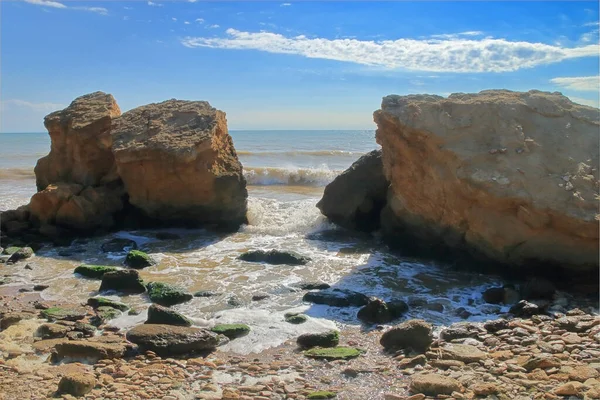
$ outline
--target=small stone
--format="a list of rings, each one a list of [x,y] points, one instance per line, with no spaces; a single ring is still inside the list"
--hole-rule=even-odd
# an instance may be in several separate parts
[[[63,377],[60,381],[58,387],[58,392],[62,394],[68,394],[79,397],[84,395],[90,392],[94,387],[96,383],[95,378],[92,374],[82,373],[72,373]]]
[[[476,395],[481,396],[488,396],[493,395],[498,393],[499,391],[498,387],[495,384],[491,383],[478,383],[470,387],[470,388]]]
[[[461,384],[455,379],[437,374],[419,374],[412,377],[409,388],[412,393],[421,393],[430,396],[449,395],[453,392],[461,390]]]
[[[578,382],[569,382],[560,386],[554,390],[554,393],[560,396],[578,396],[581,391],[582,391],[584,386],[582,383]]]

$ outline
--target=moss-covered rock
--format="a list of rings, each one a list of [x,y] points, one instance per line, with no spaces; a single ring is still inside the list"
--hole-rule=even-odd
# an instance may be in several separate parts
[[[83,264],[74,269],[74,273],[90,278],[97,279],[101,279],[105,273],[115,271],[118,269],[114,267],[95,265],[89,265]]]
[[[154,265],[155,261],[146,253],[138,250],[132,250],[128,252],[125,261],[125,265],[132,268],[136,269],[140,269]]]
[[[179,313],[175,311],[165,307],[156,304],[152,304],[148,309],[148,316],[146,324],[162,324],[180,326],[192,326],[192,321],[186,317]]]
[[[96,309],[96,316],[93,317],[90,322],[95,326],[99,326],[104,324],[108,321],[113,319],[121,315],[121,311],[114,308],[105,306],[101,306]]]
[[[322,347],[334,347],[338,345],[339,341],[339,335],[338,331],[331,330],[326,332],[313,334],[303,334],[297,338],[297,342],[298,346],[303,348]]]
[[[336,393],[329,391],[314,391],[316,392],[312,392],[307,395],[307,399],[332,399],[336,397]]]
[[[11,255],[17,252],[20,248],[20,247],[15,246],[11,246],[5,249],[4,250],[2,254],[9,255]]]
[[[102,307],[110,307],[116,309],[120,311],[126,311],[130,307],[125,304],[120,302],[114,301],[110,299],[102,297],[95,297],[93,298],[89,298],[87,302],[88,305],[96,309]]]
[[[30,247],[22,247],[11,255],[9,259],[6,261],[9,263],[13,263],[18,261],[27,259],[33,256],[34,254],[34,250]]]
[[[293,324],[301,324],[307,321],[307,316],[299,313],[286,313],[284,316],[286,322]]]
[[[176,286],[160,282],[151,282],[147,284],[148,294],[152,302],[165,306],[169,306],[186,302],[192,299],[193,295],[187,292],[183,289]]]
[[[138,271],[131,269],[125,269],[123,270],[111,271],[106,273],[103,275],[101,285],[99,290],[100,292],[111,291],[115,291],[123,293],[142,293],[146,291],[146,288],[142,280],[139,275]]]
[[[357,357],[361,354],[361,351],[355,348],[349,347],[334,347],[332,348],[315,348],[305,351],[304,355],[311,358],[331,360],[340,360],[349,359]]]
[[[79,308],[68,308],[56,307],[52,307],[45,310],[41,311],[41,315],[50,321],[57,320],[73,321],[77,321],[83,319],[86,315],[85,309]]]
[[[234,339],[246,335],[250,332],[250,326],[243,324],[219,324],[214,326],[211,330],[218,334],[223,334],[230,339]]]

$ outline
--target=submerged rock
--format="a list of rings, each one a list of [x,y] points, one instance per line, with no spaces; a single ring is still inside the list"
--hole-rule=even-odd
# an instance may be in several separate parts
[[[96,309],[96,316],[92,317],[90,321],[92,325],[99,326],[106,324],[110,320],[114,319],[121,315],[121,311],[115,308],[108,306],[101,306]]]
[[[169,306],[189,301],[193,298],[192,294],[187,292],[183,289],[176,286],[160,282],[151,282],[147,284],[148,294],[152,302],[165,306]]]
[[[167,356],[191,353],[195,351],[214,350],[219,342],[216,334],[206,329],[157,324],[138,325],[126,333],[127,340],[138,345],[144,350],[150,350],[162,356]]]
[[[298,254],[290,251],[268,250],[269,251],[261,250],[255,250],[244,253],[238,257],[241,260],[249,262],[261,262],[274,265],[304,265],[310,261],[310,258]]]
[[[324,304],[337,307],[350,307],[352,306],[357,307],[366,305],[369,301],[368,297],[360,293],[343,289],[326,289],[326,290],[307,292],[303,297],[303,301],[319,304]]]
[[[157,264],[147,253],[137,250],[130,250],[127,255],[124,262],[128,267],[136,269],[141,269]]]
[[[102,276],[102,282],[99,290],[100,292],[111,291],[126,293],[142,293],[146,291],[146,288],[137,270],[119,270],[107,272]]]
[[[307,316],[303,314],[297,313],[286,313],[284,316],[286,322],[293,324],[301,324],[307,321]]]
[[[422,320],[417,319],[413,319],[404,322],[390,329],[383,334],[380,340],[381,345],[387,350],[394,349],[411,349],[417,352],[424,352],[430,347],[433,342],[433,330],[430,324]]]
[[[105,273],[119,270],[115,267],[94,265],[87,265],[83,264],[75,268],[74,273],[76,273],[89,278],[97,279],[101,279]]]
[[[107,252],[122,252],[128,250],[137,250],[137,245],[135,241],[128,239],[119,238],[115,238],[106,242],[101,245],[101,250],[106,253]]]
[[[243,324],[219,324],[214,326],[211,330],[215,333],[223,335],[230,339],[233,339],[247,335],[250,331],[250,326]]]
[[[455,93],[446,98],[432,95],[386,96],[380,109],[373,114],[377,125],[376,140],[382,147],[383,170],[390,185],[387,202],[381,214],[382,231],[389,244],[406,250],[418,250],[422,254],[438,256],[466,252],[488,261],[478,265],[497,264],[510,267],[521,274],[535,272],[541,274],[561,273],[567,278],[593,276],[597,284],[598,256],[597,190],[599,157],[598,142],[599,115],[597,109],[573,103],[559,93],[532,91],[524,93],[505,90],[488,90],[475,94]]]
[[[387,191],[389,183],[384,174],[381,155],[381,150],[375,150],[358,159],[355,163],[326,186],[322,199],[316,204],[321,212],[333,222],[345,228],[369,232],[378,229],[380,225],[380,212],[386,202]]]
[[[110,307],[116,309],[120,311],[126,311],[130,307],[125,304],[120,302],[114,301],[110,299],[102,297],[94,297],[88,299],[87,304],[93,308],[106,307]]]
[[[309,333],[301,335],[297,338],[297,342],[298,346],[302,348],[323,347],[336,347],[339,343],[339,331],[331,330],[326,332],[313,334]]]
[[[148,309],[148,316],[145,324],[160,324],[180,326],[192,326],[192,321],[186,317],[179,313],[175,311],[170,309],[156,304],[152,304]]]
[[[314,282],[306,281],[291,285],[294,287],[298,287],[299,289],[306,290],[318,290],[329,289],[330,285],[324,282],[320,282],[316,281]]]
[[[130,203],[142,211],[144,215],[166,225],[202,226],[214,224],[235,229],[246,222],[247,192],[245,179],[230,136],[227,129],[225,114],[202,101],[184,101],[175,99],[134,108],[115,119],[112,127],[113,151],[120,177],[124,184]]]

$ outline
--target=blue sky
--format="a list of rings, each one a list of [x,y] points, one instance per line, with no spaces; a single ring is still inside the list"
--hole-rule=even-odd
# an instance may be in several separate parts
[[[207,101],[227,113],[230,129],[373,129],[372,112],[378,108],[382,97],[389,94],[474,92],[494,88],[560,91],[578,102],[598,106],[599,53],[598,38],[598,2],[303,2],[114,1],[77,1],[17,0],[1,2],[1,107],[0,132],[43,131],[43,116],[70,103],[75,97],[98,89],[113,94],[123,111],[145,104],[172,98]]]

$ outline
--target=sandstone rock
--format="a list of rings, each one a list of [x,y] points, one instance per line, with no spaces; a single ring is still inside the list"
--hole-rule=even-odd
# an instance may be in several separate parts
[[[1,315],[3,316],[0,319],[0,330],[8,329],[7,328],[20,322],[21,320],[32,319],[36,317],[36,315],[32,313],[26,312],[12,312]]]
[[[322,213],[335,223],[346,228],[370,232],[379,228],[379,215],[386,201],[387,189],[389,184],[383,172],[381,150],[375,150],[358,159],[355,163],[326,186],[322,199],[316,204]]]
[[[139,345],[142,349],[152,351],[160,355],[173,355],[190,353],[195,351],[212,350],[218,345],[218,339],[216,334],[205,329],[188,327],[152,324],[143,324],[135,327],[126,333],[127,340]]]
[[[146,289],[141,278],[140,278],[137,270],[118,270],[116,271],[110,271],[103,274],[102,281],[99,291],[101,292],[114,290],[112,291],[127,293],[142,293],[146,291]]]
[[[34,252],[31,247],[23,247],[13,253],[7,261],[7,263],[12,263],[30,258],[34,255]]]
[[[442,358],[461,361],[465,363],[479,362],[487,358],[488,354],[484,352],[475,347],[470,345],[460,344],[448,344],[441,348]]]
[[[37,332],[39,336],[43,339],[51,339],[62,338],[66,336],[71,329],[65,326],[56,324],[44,324],[39,327]]]
[[[452,394],[452,392],[458,392],[461,390],[461,386],[458,381],[452,378],[436,374],[417,374],[412,377],[409,388],[412,393],[421,393],[429,396],[448,395]]]
[[[478,383],[474,385],[469,388],[478,396],[488,396],[497,394],[499,391],[499,389],[495,384],[491,383]]]
[[[105,343],[97,341],[69,341],[67,342],[60,342],[55,345],[54,348],[56,352],[56,360],[59,361],[65,358],[84,360],[93,359],[91,360],[108,359],[121,358],[126,354],[127,348],[123,343]]]
[[[93,374],[83,373],[71,373],[67,375],[62,377],[58,385],[58,392],[61,394],[66,394],[78,397],[83,396],[88,393],[93,389],[96,384],[95,378]]]
[[[237,257],[241,260],[251,262],[262,262],[274,265],[305,265],[311,260],[309,258],[290,251],[281,251],[272,249],[267,251],[261,250],[248,251]]]
[[[115,119],[112,127],[113,149],[119,175],[125,186],[131,204],[139,208],[150,218],[167,223],[194,226],[211,224],[224,225],[236,228],[246,221],[246,204],[247,192],[241,166],[227,130],[225,114],[211,107],[207,102],[170,100],[136,108]]]
[[[554,390],[554,394],[561,396],[577,396],[584,390],[584,386],[582,383],[574,381],[576,382],[569,382],[562,385],[558,387]]]
[[[112,119],[122,114],[112,95],[100,92],[96,92],[76,98],[66,109],[52,113],[45,117],[44,124],[51,138],[51,151],[47,156],[40,159],[35,167],[36,181],[37,186],[40,191],[46,188],[50,183],[65,182],[77,183],[84,186],[94,186],[117,180],[115,164],[111,148],[112,143],[111,136]]]
[[[526,269],[541,266],[540,273],[550,273],[557,270],[569,271],[568,278],[590,274],[597,279],[598,259],[597,189],[599,156],[598,141],[599,116],[597,109],[576,104],[560,94],[535,91],[524,93],[496,90],[470,94],[454,94],[446,98],[428,95],[390,96],[384,98],[381,110],[375,112],[374,119],[378,126],[376,140],[381,145],[384,173],[389,182],[388,201],[381,215],[382,228],[389,243],[393,245],[424,250],[470,250],[472,254],[505,265]]]
[[[153,304],[148,308],[148,317],[145,323],[148,324],[161,324],[181,326],[191,326],[193,322],[186,317],[180,314],[175,311],[165,307],[159,305]]]
[[[402,323],[390,329],[383,334],[380,340],[381,345],[386,349],[412,349],[419,352],[424,352],[431,346],[433,339],[432,326],[423,320],[413,319]]]

